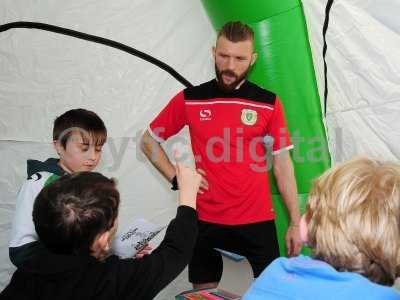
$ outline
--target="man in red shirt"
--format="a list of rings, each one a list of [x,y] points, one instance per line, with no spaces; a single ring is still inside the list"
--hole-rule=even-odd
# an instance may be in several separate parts
[[[278,96],[246,80],[246,75],[258,56],[254,51],[254,33],[250,27],[239,22],[228,22],[220,31],[213,52],[215,61],[216,79],[210,81],[195,87],[184,89],[175,96],[151,123],[142,140],[142,149],[151,162],[172,185],[174,190],[178,188],[176,180],[175,169],[160,144],[180,131],[186,124],[189,128],[192,147],[197,169],[204,177],[202,189],[197,198],[197,205],[199,220],[199,236],[189,268],[189,278],[195,288],[216,287],[222,275],[222,257],[214,248],[218,248],[244,255],[251,264],[255,278],[273,260],[279,256],[271,194],[268,178],[265,143],[272,144],[272,164],[278,187],[290,214],[290,225],[286,235],[288,255],[297,255],[301,247],[298,226],[300,217],[297,199],[297,191],[292,163],[288,151],[292,146],[286,126],[283,108]]]

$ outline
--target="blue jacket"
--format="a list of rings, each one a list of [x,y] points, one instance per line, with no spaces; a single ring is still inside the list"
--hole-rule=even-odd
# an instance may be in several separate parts
[[[304,256],[300,256],[292,258],[278,258],[271,263],[254,282],[242,299],[245,300],[277,299],[282,300],[338,300],[395,300],[400,300],[400,293],[393,288],[377,284],[370,281],[360,274],[348,272],[339,272],[327,263]]]

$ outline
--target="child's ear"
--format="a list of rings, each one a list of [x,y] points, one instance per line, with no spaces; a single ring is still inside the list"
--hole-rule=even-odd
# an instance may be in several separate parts
[[[54,148],[56,151],[58,155],[60,155],[62,148],[63,150],[61,143],[60,144],[59,140],[54,140],[53,143]]]
[[[110,231],[107,231],[105,232],[99,236],[98,241],[99,245],[103,251],[108,252],[110,248]]]
[[[300,236],[301,240],[304,245],[307,245],[308,241],[308,224],[306,220],[305,214],[303,214],[300,221],[299,228],[300,232]]]
[[[91,247],[92,255],[96,258],[100,260],[104,259],[107,255],[110,249],[110,231],[107,231],[103,233],[98,235],[95,239]]]

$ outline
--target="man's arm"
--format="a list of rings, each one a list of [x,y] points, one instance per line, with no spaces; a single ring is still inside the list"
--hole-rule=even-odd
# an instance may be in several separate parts
[[[279,191],[284,202],[289,212],[290,222],[286,235],[286,242],[287,252],[289,256],[299,255],[301,248],[301,243],[299,231],[300,214],[298,201],[297,198],[297,189],[293,166],[288,150],[273,156],[273,170]]]
[[[142,135],[141,144],[141,148],[143,152],[156,169],[170,182],[171,182],[175,175],[175,168],[169,159],[164,150],[161,146],[160,143],[155,140],[151,135],[148,130]]]
[[[171,162],[164,150],[161,146],[160,143],[153,138],[148,130],[142,135],[141,144],[141,148],[144,153],[149,160],[155,167],[171,184],[173,179],[176,175],[175,167]],[[197,169],[197,172],[203,176],[201,182],[199,193],[204,193],[204,190],[208,190],[208,183],[205,177],[206,173],[201,169]]]

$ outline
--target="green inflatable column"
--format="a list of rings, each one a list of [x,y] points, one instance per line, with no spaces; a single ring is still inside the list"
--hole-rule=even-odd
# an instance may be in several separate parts
[[[251,81],[278,94],[283,102],[292,141],[295,147],[291,152],[292,158],[294,163],[301,210],[303,211],[312,181],[330,167],[330,156],[328,150],[320,103],[303,10],[299,0],[271,0],[267,1],[253,0],[202,0],[205,9],[215,29],[221,28],[223,24],[229,21],[241,21],[251,26],[256,34],[256,51],[258,55],[257,62],[248,76]],[[286,255],[286,250],[284,237],[288,224],[288,217],[286,209],[282,201],[271,172],[273,200],[276,213],[276,222],[281,255]]]

